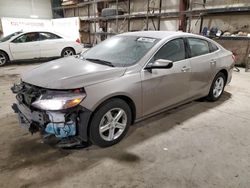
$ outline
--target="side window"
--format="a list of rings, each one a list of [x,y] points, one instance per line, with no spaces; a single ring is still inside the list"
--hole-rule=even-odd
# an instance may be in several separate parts
[[[210,53],[210,50],[208,42],[205,40],[200,39],[196,38],[188,38],[188,42],[190,47],[191,53],[191,57],[193,57],[205,54]]]
[[[179,61],[185,59],[185,45],[183,39],[175,39],[166,43],[155,55],[153,59],[153,61],[156,61],[158,59],[162,59],[169,60],[174,61],[172,62]]]
[[[40,40],[50,40],[62,38],[52,33],[45,32],[41,32],[43,33],[40,33]]]
[[[210,43],[210,52],[213,52],[218,50],[218,48],[214,43],[210,42],[209,45]]]
[[[12,42],[16,43],[23,43],[30,42],[39,41],[39,37],[38,33],[26,33],[28,34],[24,34],[17,38]]]

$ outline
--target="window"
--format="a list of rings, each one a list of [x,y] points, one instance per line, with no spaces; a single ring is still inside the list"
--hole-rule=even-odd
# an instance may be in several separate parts
[[[21,34],[23,32],[17,32],[13,33],[5,37],[0,39],[0,42],[4,42],[9,40],[14,36]]]
[[[218,50],[218,48],[215,44],[211,42],[210,45],[210,52],[213,52]]]
[[[12,42],[16,43],[23,43],[30,42],[39,41],[39,37],[38,33],[26,33],[28,34],[24,34],[17,38]]]
[[[188,42],[190,47],[191,53],[191,57],[193,57],[205,54],[210,53],[210,50],[208,42],[206,40],[195,38],[188,38]]]
[[[153,61],[156,61],[158,59],[162,59],[169,60],[174,61],[172,62],[179,61],[185,59],[185,45],[183,39],[175,39],[166,43],[156,54],[153,59]]]
[[[159,40],[158,39],[145,37],[131,36],[127,35],[129,36],[115,36],[108,39],[100,43],[82,54],[81,58],[86,59],[99,59],[105,61],[111,62],[114,66],[119,67],[127,67],[132,65],[138,62]]]
[[[50,40],[55,39],[59,39],[62,37],[59,37],[59,36],[52,33],[47,32],[43,32],[41,33],[40,34],[40,40]]]

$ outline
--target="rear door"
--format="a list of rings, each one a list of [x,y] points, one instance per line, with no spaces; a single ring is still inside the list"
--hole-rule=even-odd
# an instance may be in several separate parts
[[[39,58],[40,56],[40,47],[39,34],[36,32],[32,32],[30,33],[26,33],[18,37],[10,42],[10,50],[14,59],[15,60]]]
[[[191,38],[187,38],[188,46],[189,44],[190,56],[190,62],[192,70],[192,75],[190,81],[190,94],[192,97],[201,96],[208,94],[210,87],[212,79],[214,69],[216,68],[217,58],[217,53],[211,53],[211,44],[207,40],[198,38],[193,38],[189,37]]]
[[[184,40],[181,38],[177,38],[179,39],[174,39],[166,43],[154,56],[150,61],[149,64],[154,62],[155,60],[160,59],[170,60],[173,61],[173,66],[169,69],[152,69],[152,71],[144,70],[141,73],[142,82],[142,86],[143,114],[146,115],[150,114],[165,108],[183,101],[189,98],[190,80],[191,71],[189,59],[187,59]]]
[[[55,34],[48,32],[41,32],[39,33],[40,39],[41,57],[52,57],[61,56],[61,53],[65,43],[63,38]]]

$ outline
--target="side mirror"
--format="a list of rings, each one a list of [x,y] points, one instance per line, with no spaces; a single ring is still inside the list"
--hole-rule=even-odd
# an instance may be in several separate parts
[[[149,70],[154,69],[169,69],[173,66],[173,62],[169,60],[161,59],[156,60],[153,64],[147,66],[145,69]]]

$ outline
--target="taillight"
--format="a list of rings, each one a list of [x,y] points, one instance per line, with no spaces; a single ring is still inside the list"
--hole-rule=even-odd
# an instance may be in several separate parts
[[[80,40],[79,38],[75,41],[80,44]]]

